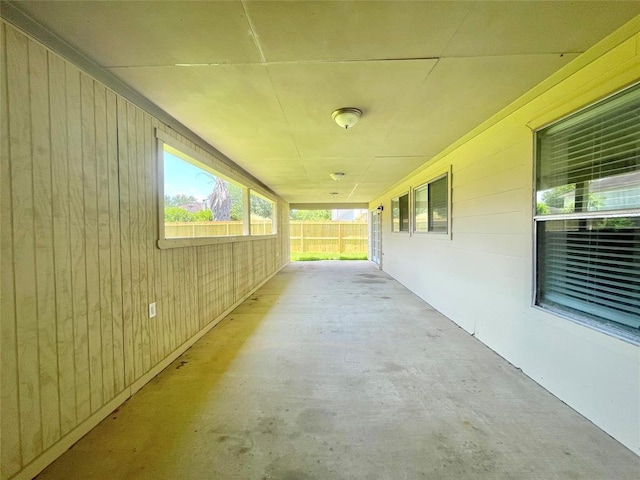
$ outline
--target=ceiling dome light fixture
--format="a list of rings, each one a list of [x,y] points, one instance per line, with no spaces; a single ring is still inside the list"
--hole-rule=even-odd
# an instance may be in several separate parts
[[[339,181],[343,178],[345,174],[341,172],[334,172],[336,173],[331,173],[329,176],[335,181]]]
[[[344,107],[336,110],[332,113],[332,117],[335,122],[341,127],[345,129],[352,128],[359,120],[362,115],[362,111],[360,109],[353,107]]]

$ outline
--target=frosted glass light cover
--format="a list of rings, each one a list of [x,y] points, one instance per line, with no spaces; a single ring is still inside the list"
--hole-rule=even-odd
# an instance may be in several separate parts
[[[347,129],[353,127],[359,120],[363,112],[360,109],[352,107],[347,107],[345,108],[341,108],[336,110],[332,113],[332,117],[337,124],[341,127]]]

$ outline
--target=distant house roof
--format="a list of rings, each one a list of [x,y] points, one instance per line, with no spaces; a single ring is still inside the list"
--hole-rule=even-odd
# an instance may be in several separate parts
[[[186,204],[181,207],[188,212],[195,213],[204,209],[205,209],[204,204],[201,202],[194,202],[192,203]]]

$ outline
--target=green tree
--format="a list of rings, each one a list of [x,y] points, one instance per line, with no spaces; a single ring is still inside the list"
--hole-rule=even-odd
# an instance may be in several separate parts
[[[566,213],[575,213],[575,202],[573,201],[566,203],[566,200],[570,198],[573,199],[577,184],[573,183],[572,184],[562,185],[547,191],[542,195],[542,201],[537,203],[537,214],[544,214],[551,213],[551,208],[557,212]],[[600,210],[603,206],[606,198],[599,194],[593,193],[587,194],[587,211],[593,211]]]
[[[243,189],[235,184],[229,183],[228,187],[231,200],[230,219],[237,221],[242,220],[244,212],[243,209]]]
[[[165,216],[165,222],[186,222],[193,221],[192,218],[193,214],[180,207],[172,206],[166,206],[164,210]]]
[[[293,209],[295,210],[290,210],[290,219],[293,220],[321,221],[324,220],[331,220],[331,210],[297,210]]]
[[[273,214],[273,207],[272,203],[256,195],[252,194],[250,198],[250,206],[251,214],[256,215],[263,218],[272,218]]]
[[[190,212],[180,207],[165,207],[165,222],[195,222],[212,221],[212,214],[210,210],[201,210],[197,212]]]
[[[188,196],[184,194],[177,194],[173,196],[165,195],[164,199],[165,207],[181,207],[193,203],[197,202],[196,198],[192,196]]]
[[[571,184],[559,186],[545,192],[542,196],[542,203],[548,207],[552,208],[561,209],[565,209],[565,198],[568,193],[575,191],[576,186],[574,182]]]
[[[197,212],[195,212],[191,214],[193,219],[192,221],[198,222],[211,221],[213,220],[212,212],[208,209],[204,209]]]
[[[608,218],[604,219],[594,227],[596,230],[607,229],[616,229],[614,230],[628,229],[636,227],[636,223],[633,218],[626,217],[621,218]]]
[[[537,214],[541,215],[544,214],[549,214],[550,212],[549,208],[545,203],[541,202],[537,202]]]

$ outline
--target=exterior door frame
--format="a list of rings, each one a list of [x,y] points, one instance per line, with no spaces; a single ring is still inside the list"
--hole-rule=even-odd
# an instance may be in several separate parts
[[[382,213],[380,209],[371,210],[371,219],[370,223],[371,227],[370,238],[370,260],[377,265],[379,269],[382,269]]]

